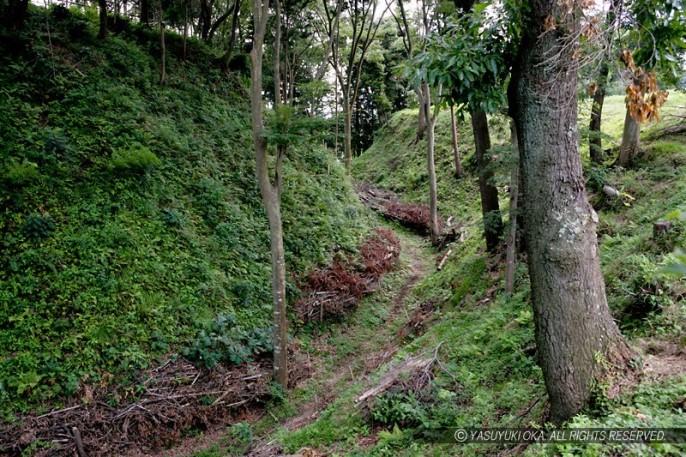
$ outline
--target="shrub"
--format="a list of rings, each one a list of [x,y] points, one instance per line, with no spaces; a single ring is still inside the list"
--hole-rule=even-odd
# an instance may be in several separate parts
[[[27,216],[23,229],[24,233],[27,238],[37,240],[47,238],[54,229],[54,220],[48,215],[41,215],[36,213],[32,213]]]
[[[111,159],[111,168],[115,170],[138,172],[147,172],[158,166],[161,162],[159,158],[151,151],[146,147],[136,142],[131,148],[120,150],[113,152]]]
[[[4,180],[10,184],[15,185],[22,185],[35,181],[39,178],[38,165],[25,159],[21,163],[15,159],[11,159],[5,166]]]

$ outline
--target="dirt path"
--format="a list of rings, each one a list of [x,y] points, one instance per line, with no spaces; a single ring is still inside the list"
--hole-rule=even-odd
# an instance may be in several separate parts
[[[254,429],[263,429],[247,455],[265,457],[282,455],[278,447],[273,446],[273,434],[279,430],[296,431],[316,420],[319,416],[342,392],[353,384],[366,378],[383,364],[392,358],[402,341],[397,335],[411,319],[415,308],[420,309],[411,299],[413,290],[419,282],[433,267],[434,260],[424,239],[415,235],[396,230],[401,243],[401,254],[399,267],[384,278],[375,292],[362,300],[357,310],[345,322],[325,328],[309,340],[308,350],[300,349],[296,355],[300,363],[307,363],[310,367],[310,372],[306,379],[301,380],[289,393],[291,405],[297,409],[297,413],[284,416],[276,410],[266,412],[253,423]],[[214,453],[207,450],[220,448],[227,434],[225,429],[212,429],[195,438],[184,440],[163,455],[167,456],[226,455],[226,451]],[[262,428],[259,423],[273,419],[277,422]],[[340,348],[350,344],[346,352]],[[307,398],[303,400],[295,400],[298,396]]]
[[[320,373],[319,376],[327,376],[319,387],[322,391],[331,393],[323,397],[316,397],[300,406],[300,413],[284,422],[281,426],[291,431],[296,430],[315,420],[321,411],[325,408],[336,398],[340,381],[346,378],[354,381],[366,376],[391,358],[398,348],[398,339],[391,338],[388,345],[377,348],[371,352],[363,351],[356,351],[355,354],[338,363],[338,369],[332,373]],[[401,238],[403,255],[409,264],[399,272],[402,277],[403,285],[393,298],[389,314],[385,320],[385,326],[401,320],[405,323],[409,315],[406,300],[409,294],[423,276],[430,270],[430,259],[417,242],[408,242],[407,236]]]

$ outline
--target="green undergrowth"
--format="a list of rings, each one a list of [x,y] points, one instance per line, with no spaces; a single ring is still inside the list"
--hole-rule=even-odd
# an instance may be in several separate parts
[[[48,11],[31,7],[25,32],[0,38],[0,239],[0,410],[4,419],[25,409],[58,406],[61,398],[78,393],[80,384],[149,366],[161,356],[183,353],[205,367],[220,361],[238,363],[270,349],[271,292],[268,224],[256,182],[245,74],[236,70],[227,78],[216,68],[214,55],[199,42],[190,40],[188,61],[179,60],[180,37],[168,33],[167,85],[158,86],[158,40],[155,32],[124,22],[105,40],[96,39],[96,19],[56,6]],[[355,249],[369,222],[343,170],[315,137],[289,150],[284,166],[283,215],[290,299],[297,297],[296,278],[320,264],[328,264],[335,249]]]
[[[508,451],[508,446],[479,444],[460,445],[421,441],[421,430],[445,427],[510,427],[543,426],[547,402],[541,371],[537,364],[534,330],[526,265],[518,264],[515,291],[509,298],[503,292],[503,256],[488,260],[481,235],[480,208],[476,179],[471,161],[471,130],[464,124],[460,127],[461,147],[468,176],[458,181],[452,175],[449,117],[440,116],[437,131],[437,164],[439,184],[439,206],[444,217],[454,215],[464,226],[464,240],[448,246],[454,251],[441,271],[431,270],[411,292],[410,307],[432,298],[438,302],[437,318],[424,334],[404,344],[394,357],[396,362],[410,355],[436,356],[441,363],[432,384],[419,394],[398,387],[379,397],[368,412],[355,407],[353,400],[382,377],[388,365],[363,382],[351,382],[317,420],[295,431],[280,431],[277,441],[290,453],[308,445],[335,455],[362,456],[494,455]],[[673,249],[686,245],[685,223],[674,215],[686,205],[686,138],[682,133],[643,142],[648,155],[637,168],[585,167],[589,195],[601,218],[598,232],[609,303],[621,328],[644,357],[666,357],[659,347],[684,347],[683,326],[686,321],[685,279],[667,272],[665,266],[674,262]],[[574,427],[685,427],[686,417],[683,406],[684,378],[677,371],[657,380],[646,379],[610,399],[606,385],[597,386],[592,406],[569,423]],[[416,113],[409,110],[397,113],[379,133],[374,145],[353,163],[354,177],[396,192],[409,201],[425,202],[428,189],[423,141],[414,146]],[[517,450],[532,455],[683,455],[683,448],[671,445],[654,446],[546,445]],[[609,98],[603,120],[608,136],[623,124],[622,98]],[[600,192],[605,183],[633,197],[609,202]],[[493,144],[505,143],[507,138],[504,120],[494,119]],[[653,223],[668,220],[672,225],[668,233],[653,240]],[[506,201],[505,156],[497,180],[501,194],[501,208]],[[648,126],[654,133],[666,124]],[[659,349],[645,351],[652,345]]]

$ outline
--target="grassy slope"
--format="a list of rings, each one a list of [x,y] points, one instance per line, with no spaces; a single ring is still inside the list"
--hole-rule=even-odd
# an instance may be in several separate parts
[[[397,392],[376,410],[380,417],[396,414],[401,409],[433,426],[476,427],[516,427],[539,422],[545,411],[545,388],[535,358],[535,345],[526,266],[518,265],[516,292],[509,298],[502,293],[502,264],[491,264],[484,253],[479,224],[480,210],[474,169],[460,182],[452,178],[449,121],[446,115],[440,117],[437,129],[437,167],[439,175],[439,204],[444,215],[453,215],[467,226],[466,241],[451,246],[454,252],[443,270],[427,275],[409,297],[409,308],[433,297],[444,300],[439,321],[424,334],[399,351],[397,358],[416,353],[434,354],[435,348],[447,371],[439,373],[432,401],[419,403]],[[603,168],[586,172],[593,177],[591,188],[605,182],[637,198],[631,206],[603,204],[599,195],[591,192],[600,214],[599,238],[609,301],[625,333],[644,353],[646,360],[659,365],[665,346],[684,349],[683,326],[686,317],[685,280],[664,274],[659,268],[673,260],[669,253],[676,246],[686,244],[684,225],[676,221],[673,235],[659,247],[651,242],[652,224],[686,203],[686,137],[681,135],[644,143],[651,156],[641,169],[631,170]],[[283,433],[280,440],[290,452],[308,443],[341,455],[485,455],[499,453],[504,448],[488,445],[421,444],[408,431],[412,423],[391,433],[378,433],[356,413],[348,414],[345,403],[373,383],[355,382],[341,395],[339,407],[331,407],[325,417],[295,432]],[[408,200],[425,201],[427,190],[423,143],[413,146],[415,113],[407,111],[398,113],[379,134],[374,145],[354,162],[354,176],[400,193]],[[686,394],[686,375],[682,374],[648,377],[635,389],[613,399],[608,398],[606,385],[598,386],[595,404],[573,422],[590,426],[686,426],[686,413],[676,402]],[[604,125],[608,139],[616,144],[624,116],[622,97],[611,97],[606,101]],[[644,445],[614,449],[623,454],[677,454],[684,450],[667,445],[647,449]],[[592,455],[612,451],[606,446],[559,446],[556,451]],[[460,129],[462,151],[467,159],[472,155],[471,130],[463,124]],[[673,93],[665,111],[683,111],[686,97]],[[504,143],[506,123],[499,119],[492,133],[495,144]],[[550,446],[527,448],[526,453],[537,455],[553,451]],[[507,183],[504,165],[498,176],[499,184]],[[363,436],[376,435],[375,439],[365,440]]]
[[[214,56],[199,43],[190,42],[189,62],[177,61],[180,39],[171,33],[168,38],[168,84],[157,86],[158,52],[155,33],[122,24],[123,31],[101,42],[95,38],[97,21],[58,10],[48,18],[52,48],[48,44],[45,12],[32,8],[25,34],[0,39],[0,171],[0,238],[0,410],[6,418],[10,411],[76,392],[82,381],[96,382],[109,372],[118,373],[148,365],[158,356],[190,347],[195,358],[239,361],[269,345],[271,305],[268,225],[254,177],[254,163],[245,76],[223,77],[212,63]],[[317,264],[327,262],[333,247],[355,248],[368,223],[343,171],[320,146],[307,144],[290,152],[285,164],[283,207],[288,270],[300,275]],[[291,295],[298,292],[289,279]]]

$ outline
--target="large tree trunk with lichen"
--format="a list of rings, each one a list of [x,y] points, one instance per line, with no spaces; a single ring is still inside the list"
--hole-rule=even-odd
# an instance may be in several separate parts
[[[496,186],[491,182],[494,175],[488,155],[491,145],[486,113],[482,110],[474,110],[471,114],[471,120],[472,124],[476,150],[475,154],[479,176],[479,189],[480,193],[487,251],[492,253],[496,250],[502,230],[502,221],[498,199],[498,191]]]
[[[526,239],[539,361],[543,372],[551,407],[551,420],[558,424],[578,413],[590,401],[592,385],[605,376],[607,367],[623,370],[633,354],[614,322],[606,300],[604,281],[600,268],[596,229],[598,217],[587,201],[578,147],[577,118],[577,63],[574,57],[575,46],[562,50],[579,25],[578,21],[564,15],[563,8],[555,1],[532,0],[517,65],[513,70],[513,87],[510,93],[510,108],[517,125],[524,190],[524,210],[527,215]],[[545,25],[551,18],[556,19],[557,28],[545,31]]]
[[[641,155],[640,140],[640,124],[631,115],[628,108],[626,112],[621,146],[617,162],[621,166],[628,167],[634,164]]]
[[[272,269],[273,315],[274,376],[277,383],[283,388],[287,388],[288,382],[286,288],[285,256],[283,242],[283,232],[280,207],[280,201],[282,174],[282,154],[277,157],[274,183],[270,180],[267,152],[267,145],[264,137],[262,88],[262,70],[264,39],[270,0],[253,0],[254,28],[253,45],[251,53],[251,98],[253,138],[256,160],[257,178],[269,221]]]

